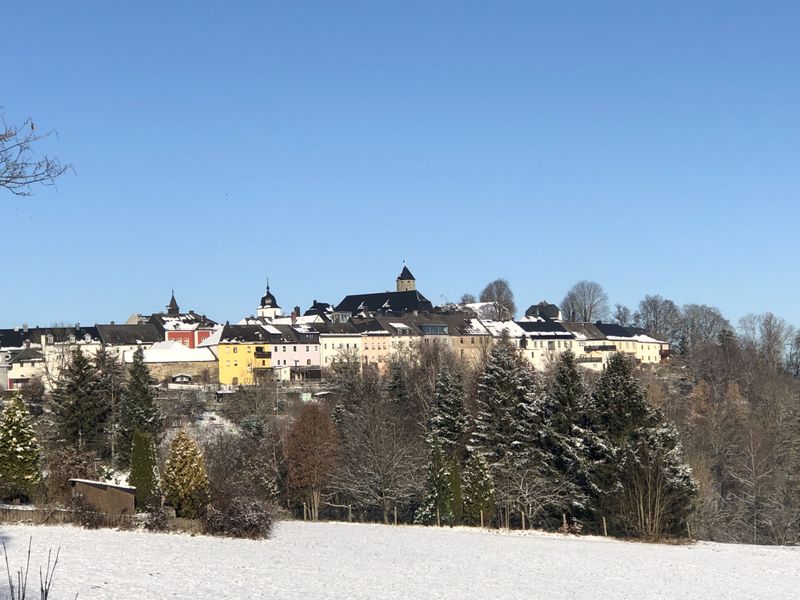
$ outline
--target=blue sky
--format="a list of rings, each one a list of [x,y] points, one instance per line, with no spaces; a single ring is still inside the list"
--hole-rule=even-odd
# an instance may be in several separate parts
[[[74,3],[12,2],[4,8],[4,78],[0,101],[9,122],[32,116],[40,129],[58,129],[41,147],[73,164],[75,171],[27,199],[0,192],[0,240],[4,253],[0,325],[105,322],[163,308],[174,285],[181,307],[233,322],[254,311],[268,275],[281,306],[306,308],[314,298],[336,303],[347,293],[390,290],[405,258],[423,292],[435,303],[476,292],[496,276],[509,279],[520,308],[543,299],[557,302],[579,278],[599,281],[614,301],[634,306],[647,293],[719,306],[729,318],[769,310],[800,326],[797,252],[800,133],[799,7],[797,3],[491,2],[269,2]]]

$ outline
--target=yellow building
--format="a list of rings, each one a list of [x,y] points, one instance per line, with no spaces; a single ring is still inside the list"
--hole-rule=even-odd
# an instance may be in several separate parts
[[[223,385],[250,385],[256,382],[259,376],[268,376],[272,368],[272,335],[266,328],[259,325],[225,325],[220,334],[216,348],[219,372],[219,382]]]

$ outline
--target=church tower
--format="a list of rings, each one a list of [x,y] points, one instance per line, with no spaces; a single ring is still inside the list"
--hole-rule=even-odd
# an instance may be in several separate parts
[[[416,290],[416,285],[415,278],[405,264],[402,271],[396,280],[397,292],[414,291]]]
[[[266,294],[261,299],[260,305],[257,312],[258,316],[270,319],[281,316],[281,311],[274,295],[270,291],[269,283],[267,283]]]
[[[171,317],[176,317],[180,315],[180,310],[174,295],[174,290],[173,288],[170,303],[166,306],[167,310],[167,315]]]

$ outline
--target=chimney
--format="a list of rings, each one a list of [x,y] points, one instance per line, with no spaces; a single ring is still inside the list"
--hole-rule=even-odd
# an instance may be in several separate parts
[[[112,325],[115,325],[115,321],[111,320],[113,321],[110,321],[111,326]]]
[[[29,329],[27,323],[23,323],[22,330],[25,333],[27,333]]]

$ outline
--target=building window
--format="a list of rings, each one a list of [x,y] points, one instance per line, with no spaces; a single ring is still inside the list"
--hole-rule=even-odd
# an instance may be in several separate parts
[[[230,360],[226,360],[226,367],[230,367]]]
[[[310,347],[308,346],[307,345],[305,351],[308,352],[310,351]]]
[[[238,351],[238,347],[234,347],[233,350],[234,353],[237,353]]]
[[[311,360],[309,359],[307,359],[307,366],[310,366],[311,364]]]

